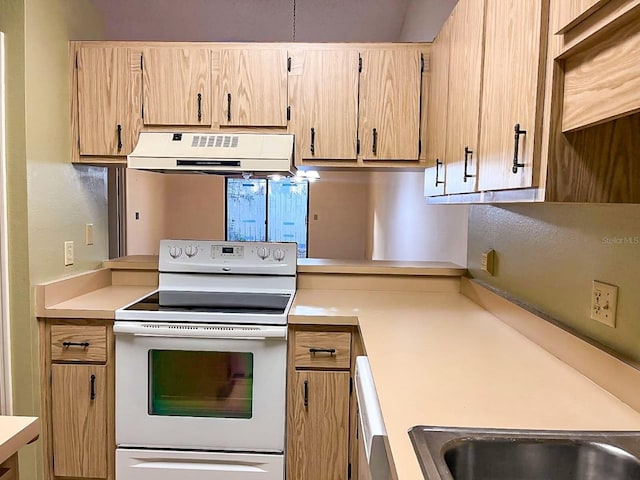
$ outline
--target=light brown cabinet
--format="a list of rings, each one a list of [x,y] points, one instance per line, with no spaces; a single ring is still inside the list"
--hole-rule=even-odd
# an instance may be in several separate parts
[[[360,350],[354,343],[358,338],[356,333],[347,327],[298,326],[289,328],[288,400],[287,405],[287,441],[286,460],[288,480],[346,480],[357,477],[357,446],[355,442],[355,400],[352,394],[352,369],[354,355]]]
[[[111,322],[95,320],[73,320],[39,319],[41,350],[41,375],[43,433],[45,462],[45,479],[96,479],[113,480],[115,464],[114,373],[114,344]]]
[[[487,0],[485,13],[484,60],[480,117],[480,136],[477,156],[479,165],[478,190],[483,191],[522,188],[534,186],[534,167],[539,161],[540,154],[544,75],[545,71],[545,54],[548,19],[548,0],[530,0],[524,3],[518,0]]]
[[[432,44],[430,59],[430,79],[426,125],[427,138],[426,145],[425,196],[443,195],[445,191],[446,174],[445,165],[446,161],[447,129],[448,88],[449,80],[450,39],[453,16],[450,16],[445,23]]]
[[[75,52],[76,88],[78,145],[79,156],[125,156],[130,153],[135,145],[142,118],[141,105],[141,83],[140,52],[135,49],[123,47],[96,47],[82,46]]]
[[[450,194],[472,192],[476,191],[478,166],[477,159],[478,154],[479,120],[483,53],[484,1],[470,0],[460,0],[452,14],[450,37],[449,78],[446,142],[446,179],[445,192]]]
[[[329,160],[340,161],[356,161],[357,157],[358,73],[358,51],[354,48],[319,47],[313,48],[299,47],[290,50],[291,68],[289,75],[289,104],[290,110],[289,133],[295,134],[296,144],[296,160],[298,165]]]
[[[287,103],[287,50],[282,47],[267,47],[253,46],[249,48],[227,48],[220,52],[220,85],[218,103],[224,107],[219,110],[219,125],[224,126],[249,127],[287,127],[286,113]]]
[[[18,454],[16,453],[0,464],[0,480],[19,480],[18,467]]]
[[[203,47],[152,47],[142,49],[143,73],[143,119],[145,125],[188,126],[210,126],[212,122],[212,82],[211,49]]]
[[[563,32],[568,30],[603,6],[611,0],[564,0],[559,4],[560,10],[556,27],[553,31]]]
[[[358,121],[359,125],[360,157],[363,161],[393,161],[397,160],[414,161],[419,160],[420,136],[420,110],[422,79],[422,65],[420,51],[416,48],[382,48],[362,49],[361,54],[362,66],[360,74],[360,84]]]
[[[92,478],[107,479],[107,440],[106,427],[107,413],[106,378],[107,374],[105,365],[84,365],[56,364],[51,367],[52,406],[51,411],[53,440],[54,474],[61,477]]]

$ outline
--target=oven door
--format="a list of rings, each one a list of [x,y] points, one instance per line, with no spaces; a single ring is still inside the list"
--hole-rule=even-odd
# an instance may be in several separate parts
[[[286,326],[261,326],[205,325],[116,321],[114,328],[116,339],[116,443],[121,447],[167,448],[235,451],[282,452],[284,448],[286,359]]]

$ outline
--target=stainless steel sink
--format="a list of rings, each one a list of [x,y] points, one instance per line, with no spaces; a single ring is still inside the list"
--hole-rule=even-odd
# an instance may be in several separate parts
[[[640,432],[544,431],[462,428],[430,427],[421,426],[410,429],[409,434],[417,454],[425,479],[430,480],[640,480]]]

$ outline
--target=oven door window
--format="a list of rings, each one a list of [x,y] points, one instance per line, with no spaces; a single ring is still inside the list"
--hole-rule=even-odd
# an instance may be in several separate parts
[[[252,415],[253,381],[253,353],[164,350],[149,350],[149,415],[251,419]]]

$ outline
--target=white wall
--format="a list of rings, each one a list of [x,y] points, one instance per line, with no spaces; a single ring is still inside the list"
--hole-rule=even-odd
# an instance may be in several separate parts
[[[408,42],[430,42],[434,39],[444,22],[448,17],[457,3],[457,0],[410,0],[407,9],[402,30],[399,41]]]
[[[467,233],[469,208],[465,206],[439,205],[428,205],[423,194],[423,172],[404,172],[388,173],[372,173],[370,192],[370,207],[372,239],[371,259],[380,260],[447,261],[465,266],[467,254]]]

